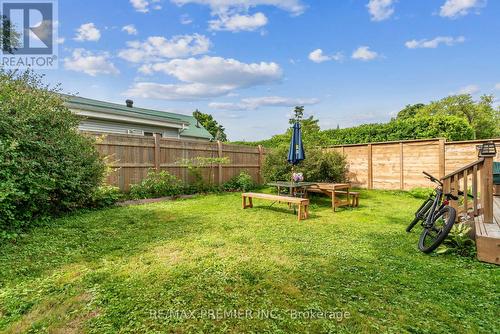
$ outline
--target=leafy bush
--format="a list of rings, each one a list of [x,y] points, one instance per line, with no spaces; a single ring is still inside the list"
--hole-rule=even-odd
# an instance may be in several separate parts
[[[470,237],[471,227],[464,223],[458,223],[460,224],[455,224],[441,246],[435,251],[439,254],[443,254],[450,253],[455,254],[466,257],[474,257],[476,253],[475,241]]]
[[[113,205],[124,198],[124,195],[118,187],[110,186],[102,186],[97,188],[92,195],[89,206],[95,208],[103,208],[108,207]]]
[[[150,170],[145,178],[138,184],[132,185],[130,189],[130,196],[134,199],[155,198],[167,196],[174,196],[183,193],[183,186],[181,181],[176,177],[165,171],[156,172],[155,170]]]
[[[27,227],[35,221],[88,205],[95,191],[102,181],[105,170],[105,165],[95,148],[92,140],[78,133],[79,118],[64,106],[62,97],[57,92],[42,84],[40,77],[29,71],[19,75],[0,71],[0,229],[4,237],[16,237],[16,231]]]
[[[347,170],[347,163],[345,157],[340,153],[333,151],[328,152],[320,149],[310,149],[308,152],[307,159],[303,161],[303,164],[299,166],[298,170],[304,174],[304,179],[306,180],[318,182],[342,182],[346,180]]]
[[[223,189],[226,191],[244,191],[242,192],[248,191],[254,188],[255,188],[256,184],[254,182],[252,178],[247,172],[243,171],[239,173],[241,174],[235,176],[223,185]]]
[[[294,171],[303,173],[305,181],[326,182],[341,182],[346,180],[347,164],[344,156],[337,152],[333,151],[328,152],[318,148],[306,148],[306,159],[294,167]],[[263,169],[264,178],[268,181],[287,180],[291,180],[292,167],[287,160],[288,147],[282,146],[267,153]]]
[[[419,187],[415,187],[417,188],[413,188],[407,192],[414,197],[420,199],[427,199],[432,194],[434,190],[431,188]]]
[[[282,145],[274,149],[267,151],[265,158],[264,164],[262,169],[263,175],[266,181],[270,181],[287,180],[291,178],[292,169],[290,164],[287,161],[288,148],[286,146]],[[308,152],[307,150],[306,155],[307,157]]]

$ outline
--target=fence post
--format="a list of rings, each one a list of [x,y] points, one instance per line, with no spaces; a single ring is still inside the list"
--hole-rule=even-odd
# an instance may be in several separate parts
[[[484,161],[481,170],[481,199],[483,211],[483,219],[484,223],[493,223],[493,157],[484,157]]]
[[[403,146],[403,142],[400,142],[400,180],[400,189],[403,190],[404,190],[404,167],[403,162],[404,164]]]
[[[368,185],[368,189],[373,189],[373,177],[372,158],[372,144],[368,144]]]
[[[445,158],[446,160],[445,151],[445,139],[439,139],[438,146],[439,146],[438,151],[439,149],[439,159],[438,163],[439,173],[439,178],[443,178],[446,174],[445,173]]]
[[[156,133],[154,135],[154,161],[155,169],[158,173],[160,171],[161,163],[161,138],[160,134]]]
[[[219,163],[218,166],[218,184],[221,185],[222,185],[223,181],[223,167],[221,163]],[[220,160],[223,156],[223,145],[221,141],[219,140],[217,141],[218,149],[218,157]]]
[[[261,184],[262,184],[263,180],[262,172],[263,164],[263,149],[262,145],[258,145],[259,158],[258,159],[258,183]]]

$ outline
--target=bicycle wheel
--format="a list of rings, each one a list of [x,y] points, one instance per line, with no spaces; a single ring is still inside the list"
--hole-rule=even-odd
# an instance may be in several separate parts
[[[432,226],[424,229],[420,237],[418,246],[421,251],[425,253],[430,253],[433,251],[442,243],[449,233],[455,222],[456,216],[456,210],[449,206],[444,206],[441,210],[437,212],[432,223]]]
[[[425,221],[425,220],[430,209],[433,203],[433,199],[428,199],[427,201],[422,204],[420,208],[416,211],[414,220],[407,226],[406,231],[406,232],[410,232],[416,224],[420,221]]]

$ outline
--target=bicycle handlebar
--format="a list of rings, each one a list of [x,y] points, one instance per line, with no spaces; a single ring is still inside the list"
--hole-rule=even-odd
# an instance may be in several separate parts
[[[442,186],[443,184],[441,181],[434,177],[430,174],[424,171],[423,170],[423,174],[427,176],[431,181],[439,184]]]

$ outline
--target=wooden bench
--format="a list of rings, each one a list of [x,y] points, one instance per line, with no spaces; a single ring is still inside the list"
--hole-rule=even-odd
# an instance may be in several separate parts
[[[352,207],[358,207],[359,205],[359,192],[355,192],[349,191],[349,195],[352,199],[351,204]],[[347,191],[335,191],[336,194],[343,195],[347,195]]]
[[[252,208],[253,204],[252,199],[254,198],[266,200],[273,201],[281,203],[286,203],[290,205],[294,204],[298,206],[298,220],[307,219],[308,217],[308,212],[309,200],[304,198],[291,197],[285,196],[281,196],[269,194],[257,193],[242,193],[242,203],[243,209]],[[246,203],[248,198],[248,204]]]

